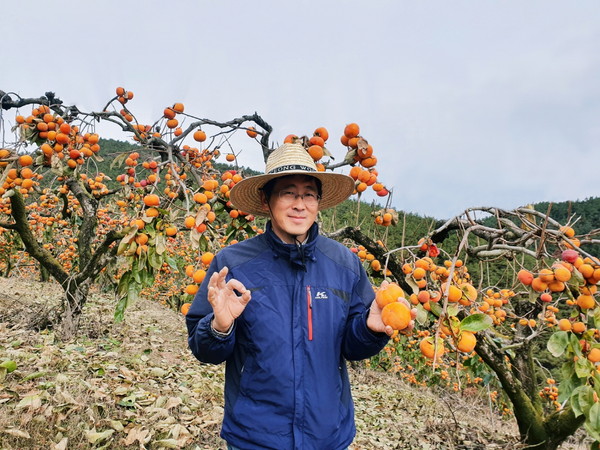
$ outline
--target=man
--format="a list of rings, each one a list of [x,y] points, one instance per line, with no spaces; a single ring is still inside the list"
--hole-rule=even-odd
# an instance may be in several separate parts
[[[347,175],[319,172],[307,151],[300,144],[284,144],[268,157],[265,174],[243,180],[233,187],[230,199],[237,208],[251,214],[270,217],[265,233],[223,249],[215,257],[186,317],[190,349],[200,361],[217,364],[226,361],[225,410],[221,434],[230,449],[305,449],[334,450],[347,448],[355,436],[354,411],[345,360],[359,360],[375,355],[384,347],[393,331],[382,323],[380,309],[374,301],[374,293],[359,259],[340,243],[319,235],[315,221],[319,210],[334,206],[350,196],[355,182]]]

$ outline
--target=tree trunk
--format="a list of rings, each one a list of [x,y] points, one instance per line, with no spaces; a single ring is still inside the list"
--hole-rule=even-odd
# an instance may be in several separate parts
[[[47,269],[41,264],[39,265],[40,271],[40,280],[41,282],[45,282],[49,281],[50,277],[50,275]]]
[[[583,415],[576,417],[571,407],[568,407],[551,415],[545,420],[545,426],[548,432],[549,438],[546,449],[557,449],[567,438],[575,433],[577,429],[583,425],[585,421],[585,416]]]
[[[6,264],[6,268],[4,272],[4,277],[6,277],[8,278],[13,267],[12,260],[12,259],[9,254],[9,256],[5,258]]]
[[[89,293],[90,282],[77,283],[74,279],[70,279],[68,283],[63,286],[65,293],[63,300],[60,318],[59,332],[61,340],[66,341],[71,340],[76,334],[78,330],[80,318]]]
[[[537,392],[534,393],[535,367],[530,360],[533,356],[529,344],[514,349],[515,356],[509,364],[504,358],[504,353],[495,347],[494,343],[483,341],[477,344],[475,350],[489,368],[493,370],[512,403],[514,412],[522,442],[528,445],[527,449],[546,450],[555,450],[584,423],[585,419],[583,415],[576,418],[571,408],[567,407],[562,410],[552,414],[544,414]]]

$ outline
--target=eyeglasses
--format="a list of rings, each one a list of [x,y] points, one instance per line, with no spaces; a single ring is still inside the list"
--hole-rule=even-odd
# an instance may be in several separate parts
[[[297,198],[301,198],[303,201],[305,206],[309,207],[313,207],[317,205],[321,198],[321,196],[310,192],[302,194],[298,194],[294,192],[285,190],[278,191],[279,198],[282,203],[287,205],[291,204],[296,201]]]

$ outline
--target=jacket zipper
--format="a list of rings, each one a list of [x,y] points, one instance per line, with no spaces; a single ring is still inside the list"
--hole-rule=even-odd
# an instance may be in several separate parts
[[[313,340],[313,334],[312,313],[312,298],[310,289],[310,285],[306,287],[307,295],[307,301],[308,323],[308,340],[311,341]]]

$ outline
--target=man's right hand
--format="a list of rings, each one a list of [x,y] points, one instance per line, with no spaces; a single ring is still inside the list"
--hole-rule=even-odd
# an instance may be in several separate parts
[[[239,280],[231,279],[226,283],[226,277],[229,269],[225,267],[218,272],[213,273],[209,280],[207,298],[213,309],[214,317],[212,325],[215,331],[226,333],[231,327],[235,319],[240,316],[251,298],[251,294]],[[240,295],[235,292],[236,290]]]

